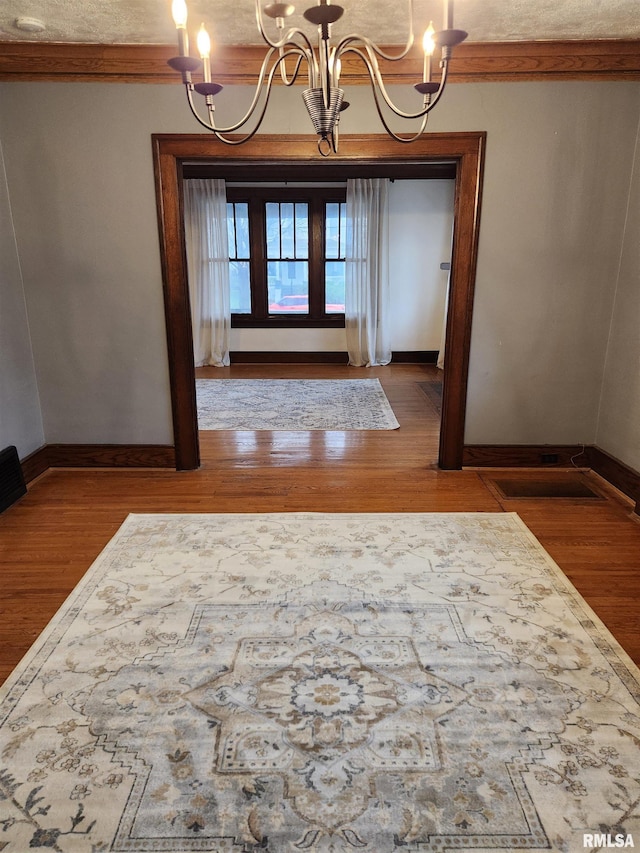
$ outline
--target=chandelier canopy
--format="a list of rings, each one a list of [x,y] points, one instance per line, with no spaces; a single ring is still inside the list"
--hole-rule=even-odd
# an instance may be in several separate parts
[[[424,132],[430,112],[441,98],[447,81],[449,63],[454,47],[467,37],[467,32],[453,28],[453,0],[443,0],[443,29],[436,32],[431,22],[425,31],[423,41],[424,62],[422,80],[413,86],[422,97],[421,106],[413,112],[404,111],[395,105],[386,90],[378,60],[397,61],[407,56],[414,42],[413,25],[413,0],[409,0],[407,42],[398,54],[390,54],[368,38],[359,34],[346,35],[336,45],[331,42],[331,26],[343,16],[344,9],[328,0],[317,0],[317,4],[304,11],[304,19],[317,26],[317,42],[315,46],[302,28],[287,24],[295,10],[294,6],[286,3],[271,3],[263,7],[255,0],[256,21],[259,33],[267,46],[252,100],[246,113],[236,122],[227,126],[216,125],[214,97],[224,88],[211,79],[211,42],[203,23],[198,33],[197,42],[200,59],[190,56],[187,29],[187,8],[185,0],[173,0],[172,13],[177,30],[179,55],[169,60],[169,66],[181,73],[191,111],[199,123],[224,143],[235,145],[248,141],[258,130],[266,112],[271,90],[277,73],[285,86],[291,86],[304,76],[309,82],[302,96],[318,138],[318,151],[324,156],[337,152],[339,116],[349,105],[340,86],[342,59],[346,54],[354,54],[362,60],[368,73],[379,118],[388,134],[399,142],[412,142]],[[408,120],[421,120],[419,128],[407,136],[398,135],[390,128],[383,111],[385,105],[395,115]],[[201,116],[195,103],[194,92],[204,98],[206,117]],[[439,71],[433,80],[433,55],[437,47],[440,52]],[[270,37],[265,26],[265,16],[275,22],[275,34]],[[252,128],[242,136],[230,136],[253,122]],[[202,69],[202,81],[193,83],[192,74]]]

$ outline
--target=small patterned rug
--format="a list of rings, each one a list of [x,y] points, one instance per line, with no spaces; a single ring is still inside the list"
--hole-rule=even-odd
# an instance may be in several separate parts
[[[0,722],[0,850],[15,853],[43,848],[68,853],[199,851],[226,853],[449,851],[574,851],[640,843],[640,673],[515,514],[288,514],[130,515],[3,689]]]
[[[400,426],[378,379],[315,380],[299,379],[197,379],[196,387],[199,428],[203,430],[387,430],[396,429]]]

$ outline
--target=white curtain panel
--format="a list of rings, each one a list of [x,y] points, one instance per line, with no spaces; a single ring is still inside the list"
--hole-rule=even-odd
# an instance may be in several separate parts
[[[389,338],[388,186],[388,179],[352,179],[347,182],[346,213],[347,217],[346,282],[345,313],[347,346],[350,364],[354,366],[370,366],[388,364],[392,356]]]
[[[229,365],[230,313],[229,256],[226,207],[226,192],[224,179],[196,179],[184,181],[185,229],[190,301],[191,307],[195,366],[212,365],[221,367]]]

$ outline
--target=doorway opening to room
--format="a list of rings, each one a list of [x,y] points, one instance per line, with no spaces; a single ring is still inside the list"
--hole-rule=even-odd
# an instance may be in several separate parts
[[[243,148],[241,157],[234,151],[224,150],[208,137],[154,137],[166,300],[177,467],[184,469],[199,465],[198,423],[195,401],[195,374],[187,283],[183,224],[183,183],[193,176],[220,178],[231,184],[256,183],[343,182],[350,177],[386,177],[404,180],[448,179],[455,182],[453,243],[451,255],[451,287],[446,328],[447,366],[442,391],[442,410],[438,459],[440,468],[461,468],[468,356],[479,210],[484,134],[444,134],[425,138],[412,146],[410,152],[387,139],[374,137],[358,140],[357,154],[326,162],[308,157],[308,137],[288,139],[286,158],[281,155],[280,139],[272,137],[257,138]],[[278,366],[264,362],[283,361],[282,355],[269,357],[252,344],[250,352],[259,353],[261,364],[253,368],[274,373],[347,369],[337,349],[336,364],[328,363],[323,346],[322,364],[315,363],[307,343],[302,349],[307,366],[293,363]],[[373,370],[405,372],[430,369],[431,365],[394,364],[384,367],[366,369],[369,377]],[[423,440],[413,441],[423,460],[432,463],[435,457]],[[236,365],[221,370],[249,371],[241,345]],[[429,376],[411,379],[413,386],[429,385]],[[434,398],[419,394],[427,406],[434,407]],[[267,313],[273,313],[267,292]],[[303,333],[315,332],[313,325]],[[372,447],[370,459],[376,455]]]
[[[348,200],[348,181],[207,181],[196,166],[185,168],[185,228],[195,361],[200,454],[203,465],[228,464],[235,454],[244,465],[250,452],[256,465],[291,464],[353,463],[355,456],[380,460],[384,448],[392,459],[435,464],[438,457],[444,362],[444,335],[454,210],[454,169],[426,179],[393,178],[377,181],[384,196],[384,227],[375,244],[384,243],[385,298],[376,307],[378,332],[388,339],[389,358],[362,368],[363,354],[354,351],[345,317],[347,274],[359,228],[351,218],[368,214]],[[348,308],[351,316],[368,308],[352,291]],[[210,220],[226,213],[226,235],[221,235]],[[391,427],[379,408],[388,403],[394,413]],[[297,434],[318,430],[328,433],[321,439]],[[379,435],[379,430],[395,428],[401,426],[399,435]],[[227,236],[218,258],[217,239]],[[245,436],[229,435],[229,430],[245,432]]]

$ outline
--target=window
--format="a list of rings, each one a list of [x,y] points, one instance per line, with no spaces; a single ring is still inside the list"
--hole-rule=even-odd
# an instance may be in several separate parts
[[[344,326],[346,201],[344,188],[294,188],[227,187],[227,219],[229,242],[232,326]]]

